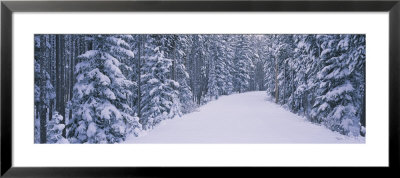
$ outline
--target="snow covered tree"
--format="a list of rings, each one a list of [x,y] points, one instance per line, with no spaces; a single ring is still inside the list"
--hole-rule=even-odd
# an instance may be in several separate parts
[[[35,77],[34,86],[35,106],[36,110],[37,110],[35,118],[39,117],[40,122],[39,123],[39,128],[35,123],[36,134],[39,133],[39,135],[35,135],[35,137],[38,137],[40,143],[47,143],[47,138],[46,134],[47,132],[46,128],[47,122],[47,114],[50,103],[50,100],[54,98],[55,92],[54,94],[54,89],[50,81],[50,77],[46,69],[46,63],[49,57],[48,53],[49,49],[48,40],[48,35],[35,35],[35,52],[36,50],[34,63]]]
[[[264,46],[266,55],[265,56],[266,60],[264,64],[265,78],[264,77],[265,82],[264,86],[268,94],[275,96],[276,80],[276,75],[277,77],[276,70],[276,61],[274,53],[275,48],[275,36],[272,35],[267,37],[269,42],[269,43],[264,44],[266,45],[265,48]]]
[[[358,135],[360,131],[361,120],[365,112],[364,108],[365,84],[365,35],[270,35],[271,42],[266,44],[270,46],[266,49],[272,55],[267,55],[269,59],[265,63],[264,67],[265,73],[266,88],[268,93],[274,96],[276,102],[286,107],[291,111],[305,116],[313,122],[321,123],[333,130],[345,134]]]
[[[188,59],[186,64],[186,68],[188,71],[190,77],[189,80],[189,85],[191,89],[193,96],[193,101],[198,105],[202,104],[201,102],[206,93],[207,89],[206,84],[207,86],[207,73],[205,63],[206,65],[206,59],[207,49],[206,44],[207,38],[203,35],[189,35],[191,45],[188,54]]]
[[[40,75],[41,66],[35,61],[34,60],[35,70],[35,76],[34,93],[36,110],[41,110],[40,109],[40,107],[44,105],[45,109],[41,111],[44,116],[38,117],[40,116],[39,111],[38,112],[34,112],[35,114],[35,139],[35,143],[39,143],[40,137],[40,130],[45,130],[47,124],[45,123],[42,125],[45,127],[41,127],[41,122],[43,123],[45,121],[43,120],[40,122],[36,121],[36,120],[40,120],[41,118],[42,117],[47,121],[46,114],[50,104],[50,100],[54,98],[55,94],[54,89],[50,81],[50,77],[48,73],[45,71],[41,71],[45,74]]]
[[[361,127],[360,134],[365,137],[365,129],[366,125],[365,114],[365,73],[365,67],[366,51],[365,47],[366,47],[365,35],[351,35],[349,40],[349,44],[350,58],[348,58],[349,72],[352,74],[350,79],[354,85],[357,90],[355,96],[359,96],[355,98],[357,111],[357,115],[360,119],[360,125]]]
[[[316,35],[294,35],[296,46],[294,50],[293,69],[296,74],[293,79],[294,87],[295,85],[294,91],[290,99],[291,104],[291,110],[296,113],[298,113],[307,117],[310,118],[309,114],[316,96],[315,95],[315,90],[318,85],[318,81],[315,76],[318,71],[319,62],[319,50],[317,44],[317,40]]]
[[[272,72],[274,76],[268,76],[265,80],[274,80],[274,94],[273,94],[276,103],[285,104],[288,94],[287,90],[288,88],[289,81],[286,80],[290,74],[289,65],[288,67],[288,62],[292,60],[293,54],[293,40],[292,35],[273,35],[272,38],[273,43],[271,47],[273,61],[267,63],[267,67],[271,69],[267,69],[268,75]],[[269,90],[272,90],[272,83],[267,83]],[[273,69],[270,68],[273,67]]]
[[[138,104],[139,100],[139,96],[138,92],[139,86],[138,80],[140,76],[139,73],[141,60],[137,60],[140,55],[138,55],[137,46],[141,43],[139,35],[112,35],[118,39],[117,43],[124,43],[122,48],[113,48],[110,52],[111,55],[116,57],[120,62],[124,64],[119,67],[122,73],[126,78],[128,80],[132,81],[133,83],[129,88],[131,94],[127,98],[127,103],[132,110],[135,116],[138,116],[138,112],[139,110],[136,105]]]
[[[53,118],[48,122],[47,129],[47,139],[48,137],[47,143],[69,143],[69,142],[66,138],[62,136],[62,133],[65,127],[65,124],[62,124],[61,122],[64,118],[57,112],[56,111],[53,115]]]
[[[142,102],[141,115],[140,122],[145,130],[152,128],[163,120],[172,118],[177,115],[181,115],[180,108],[180,102],[178,96],[179,83],[168,78],[169,70],[172,64],[171,60],[164,57],[164,52],[162,51],[160,42],[163,36],[159,35],[148,35],[146,41],[145,48],[144,65],[142,66],[143,74],[141,80],[143,82],[141,91],[142,90],[143,95],[141,96]]]
[[[250,74],[249,69],[250,71],[250,66],[252,65],[249,56],[251,54],[250,49],[250,47],[247,40],[244,35],[239,35],[235,45],[235,56],[233,62],[235,67],[234,70],[235,70],[234,81],[235,91],[240,93],[243,92],[247,91],[247,90],[249,86]]]
[[[189,76],[184,65],[182,64],[178,64],[176,68],[177,77],[177,81],[179,85],[179,87],[178,96],[180,100],[180,104],[181,108],[180,111],[184,114],[191,112],[196,108],[195,104],[192,99],[193,97],[192,93],[188,84],[187,83],[188,79],[189,81]]]
[[[129,70],[129,67],[119,61],[124,58],[133,58],[133,52],[129,50],[129,46],[126,42],[123,37],[111,35],[93,35],[91,39],[93,42],[95,50],[91,50],[79,56],[80,63],[75,66],[76,77],[77,75],[72,104],[74,108],[73,118],[68,125],[69,129],[68,137],[72,143],[111,143],[120,142],[124,140],[128,134],[136,134],[141,126],[138,121],[138,118],[134,116],[132,110],[127,103],[127,99],[132,93],[129,88],[135,84],[124,76],[120,69]]]
[[[344,134],[348,134],[359,135],[360,130],[359,123],[359,117],[357,117],[357,105],[355,102],[356,90],[354,85],[350,79],[355,66],[349,63],[357,61],[353,60],[348,52],[349,46],[350,35],[333,35],[328,37],[328,40],[324,40],[323,49],[321,53],[321,59],[324,65],[323,69],[319,71],[317,76],[320,81],[318,92],[320,96],[316,98],[316,101],[314,105],[314,109],[311,116],[316,118],[319,121],[324,123],[327,127]]]
[[[178,95],[180,102],[180,107],[181,105],[180,111],[184,114],[188,113],[193,111],[196,107],[195,103],[193,101],[193,95],[189,85],[190,79],[189,74],[185,65],[186,64],[186,60],[188,57],[188,51],[190,48],[190,42],[187,35],[183,36],[184,35],[180,36],[179,37],[177,43],[176,56],[177,60],[176,69],[176,80],[179,84],[179,88]]]
[[[217,76],[217,64],[219,64],[218,67],[221,67],[222,60],[220,54],[221,53],[220,46],[218,39],[215,37],[218,37],[214,35],[210,37],[209,52],[208,56],[209,55],[207,63],[208,63],[208,70],[207,93],[207,97],[205,97],[209,100],[212,100],[213,98],[218,99],[219,93],[219,91],[218,82],[222,83],[222,77],[224,76]]]
[[[219,88],[219,91],[221,95],[227,95],[231,94],[234,90],[233,76],[234,72],[234,68],[233,59],[234,55],[233,36],[231,35],[223,35],[222,34],[220,46],[221,44],[221,56],[220,60],[216,63],[216,76],[217,84]]]

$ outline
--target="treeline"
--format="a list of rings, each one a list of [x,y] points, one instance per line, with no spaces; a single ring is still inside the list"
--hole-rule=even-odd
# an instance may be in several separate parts
[[[285,106],[293,112],[307,117],[310,121],[323,124],[332,130],[347,135],[365,135],[365,39],[365,35],[272,35],[269,50],[267,53],[270,60],[267,60],[265,67],[266,71],[266,90],[274,97],[275,102]]]
[[[361,35],[35,35],[35,143],[110,143],[121,142],[130,134],[136,135],[142,130],[150,130],[163,120],[172,118],[193,111],[196,107],[222,95],[257,90],[266,90],[276,98],[276,102],[286,106],[293,112],[304,115],[312,121],[323,123],[333,130],[339,131],[343,134],[348,134],[358,124],[363,113],[364,93],[365,36]]]

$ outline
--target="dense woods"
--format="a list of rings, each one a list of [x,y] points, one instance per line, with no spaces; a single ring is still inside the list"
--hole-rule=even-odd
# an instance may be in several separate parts
[[[175,35],[164,34],[154,35],[106,35],[35,35],[35,87],[35,143],[116,143],[124,141],[128,135],[138,135],[140,131],[152,129],[164,120],[192,112],[198,107],[221,96],[250,91],[266,91],[265,95],[271,96],[275,102],[294,113],[306,117],[309,121],[321,124],[334,131],[353,136],[365,135],[365,35],[229,35],[225,34]]]

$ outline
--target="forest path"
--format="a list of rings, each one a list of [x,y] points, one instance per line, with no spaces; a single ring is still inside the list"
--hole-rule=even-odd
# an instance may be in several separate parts
[[[234,94],[227,96],[223,96],[197,109],[197,111],[187,114],[179,118],[164,121],[158,126],[152,130],[138,137],[129,137],[125,143],[362,143],[366,140],[362,137],[358,138],[348,137],[332,131],[322,126],[311,123],[304,118],[290,112],[269,100],[264,91],[257,91],[238,94]]]

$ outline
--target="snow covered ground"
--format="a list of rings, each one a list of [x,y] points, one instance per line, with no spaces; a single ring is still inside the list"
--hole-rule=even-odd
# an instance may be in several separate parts
[[[144,133],[139,137],[130,136],[125,143],[229,143],[365,143],[365,137],[348,137],[332,131],[322,126],[311,123],[304,118],[290,112],[278,105],[268,100],[265,92],[249,92],[247,93],[235,94],[228,96],[224,96],[201,107],[196,111],[180,117],[165,121],[151,131]]]

